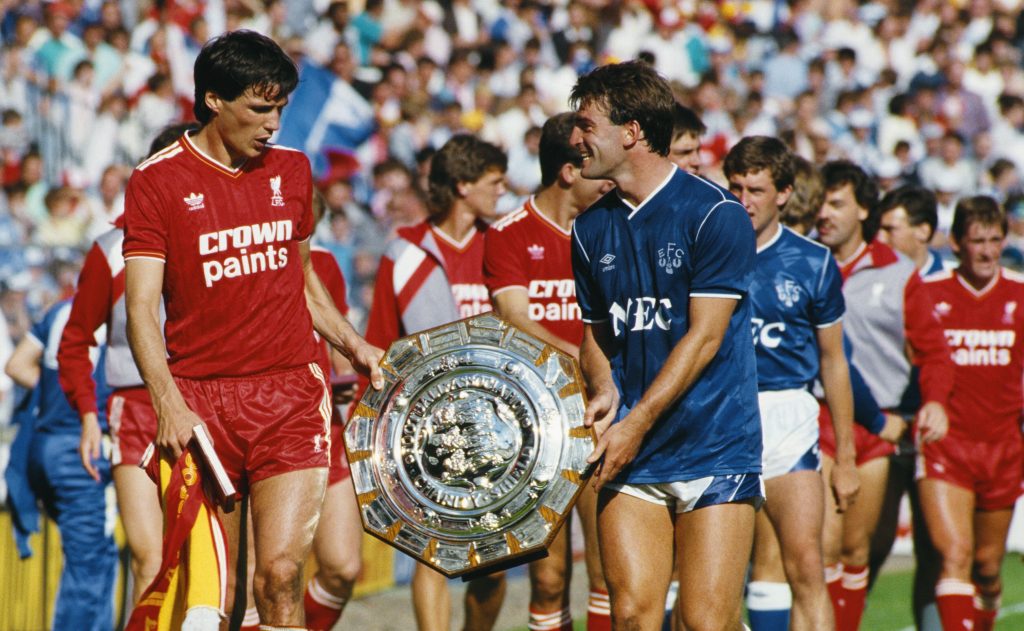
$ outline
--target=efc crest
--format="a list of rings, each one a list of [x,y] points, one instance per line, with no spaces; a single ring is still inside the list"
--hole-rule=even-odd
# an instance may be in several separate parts
[[[775,285],[776,293],[780,302],[784,304],[787,308],[791,308],[799,301],[801,289],[799,285],[792,279],[777,279]]]
[[[658,250],[658,265],[662,268],[669,274],[673,274],[675,270],[681,267],[683,253],[682,249],[677,247],[674,243],[670,242],[666,247]]]

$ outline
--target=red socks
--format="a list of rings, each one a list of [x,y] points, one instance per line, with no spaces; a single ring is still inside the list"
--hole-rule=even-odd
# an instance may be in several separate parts
[[[607,591],[596,589],[592,589],[589,594],[587,621],[587,631],[611,631],[610,599]]]
[[[320,584],[315,576],[308,584],[304,597],[304,604],[306,625],[310,631],[329,631],[340,618],[346,601],[330,593]]]
[[[839,588],[839,606],[835,607],[836,627],[837,631],[857,631],[864,611],[868,580],[868,570],[866,566],[843,566]],[[835,588],[829,583],[830,594]]]
[[[936,603],[944,631],[975,631],[975,613],[974,598],[975,589],[972,583],[962,581],[958,579],[946,578],[939,581],[936,587]]]

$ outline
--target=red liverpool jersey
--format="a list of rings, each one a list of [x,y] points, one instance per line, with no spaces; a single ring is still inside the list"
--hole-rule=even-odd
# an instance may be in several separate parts
[[[205,155],[186,137],[138,165],[129,181],[125,203],[124,259],[151,258],[165,262],[164,295],[167,318],[165,333],[171,371],[175,376],[191,378],[240,376],[290,368],[314,362],[319,357],[304,293],[304,277],[297,244],[308,238],[312,230],[310,165],[301,152],[274,146],[237,169],[229,169]]]
[[[583,332],[581,313],[576,300],[571,258],[571,234],[541,214],[535,207],[531,198],[521,208],[498,221],[486,233],[484,268],[487,285],[491,293],[495,295],[512,288],[519,288],[528,292],[530,318],[561,339],[577,346],[581,344]]]
[[[934,301],[935,316],[939,319],[955,365],[955,384],[950,401],[950,435],[956,438],[987,442],[1003,440],[1008,436],[1020,432],[1020,421],[1024,395],[1022,384],[1024,376],[1024,276],[1004,269],[982,290],[976,290],[954,271],[941,272],[926,279]]]
[[[431,229],[444,261],[445,272],[461,319],[473,316],[492,310],[483,275],[484,240],[484,231],[474,227],[468,235],[460,242],[456,242],[442,231],[432,225]]]

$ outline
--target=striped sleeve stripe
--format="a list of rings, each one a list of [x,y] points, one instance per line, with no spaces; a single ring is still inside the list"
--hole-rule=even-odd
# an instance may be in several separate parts
[[[135,251],[124,253],[124,260],[137,259],[144,259],[157,260],[161,262],[166,262],[166,257],[163,252],[155,251],[137,250]]]
[[[172,157],[183,151],[182,147],[176,143],[169,146],[163,150],[155,154],[137,166],[137,170],[141,171],[159,162]]]
[[[521,285],[508,285],[497,289],[491,292],[492,297],[513,289],[521,289],[528,292],[528,287]]]
[[[689,293],[689,297],[714,298],[726,298],[739,300],[742,299],[742,295],[734,293],[722,293],[700,292]]]

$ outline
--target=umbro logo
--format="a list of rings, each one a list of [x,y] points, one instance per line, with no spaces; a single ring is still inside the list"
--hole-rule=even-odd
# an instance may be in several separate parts
[[[615,265],[612,264],[616,257],[609,253],[602,257],[599,261],[603,266],[601,269],[602,272],[606,272],[611,270],[615,268]]]
[[[529,255],[532,260],[543,260],[545,250],[544,246],[533,244],[527,248]]]
[[[205,208],[204,201],[204,195],[191,192],[188,197],[182,198],[186,204],[189,211],[197,211]]]
[[[952,308],[951,304],[947,302],[943,301],[935,304],[935,313],[939,316],[943,316],[947,315],[951,312]]]

